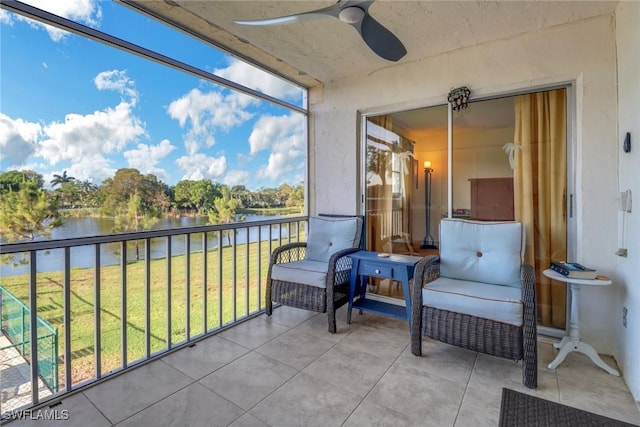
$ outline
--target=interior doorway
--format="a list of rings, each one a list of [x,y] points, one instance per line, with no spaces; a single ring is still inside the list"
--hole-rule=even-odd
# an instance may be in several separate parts
[[[451,135],[449,135],[449,107],[443,105],[366,117],[365,192],[367,250],[416,255],[438,254],[438,223],[445,217],[467,218],[480,221],[517,220],[525,224],[527,231],[525,261],[535,266],[537,281],[538,325],[565,330],[566,314],[566,288],[563,283],[551,281],[541,274],[552,260],[562,260],[567,258],[567,90],[563,88],[472,102],[467,109],[451,113]],[[400,287],[387,281],[375,284],[371,291],[399,299],[403,298]]]

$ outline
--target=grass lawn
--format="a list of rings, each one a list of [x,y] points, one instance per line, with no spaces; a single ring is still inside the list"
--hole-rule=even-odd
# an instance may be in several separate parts
[[[189,296],[190,336],[204,333],[203,313],[206,309],[206,330],[210,331],[259,310],[264,304],[264,286],[270,258],[269,241],[262,241],[258,257],[258,243],[237,243],[235,247],[225,246],[220,253],[216,248],[207,252],[206,281],[207,304],[205,309],[203,302],[204,287],[203,282],[204,269],[202,252],[191,252],[190,256],[180,255],[171,257],[171,279],[167,277],[167,258],[150,261],[149,305],[151,354],[167,349],[168,310],[171,318],[170,337],[172,345],[186,341],[187,294]],[[122,276],[126,277],[126,331],[127,363],[145,358],[146,336],[145,261],[135,261],[127,263],[125,275],[120,265],[101,267],[99,284],[100,304],[101,370],[103,374],[122,366]],[[93,268],[71,269],[70,278],[70,305],[71,362],[72,380],[73,384],[95,377],[94,304],[95,299],[94,290],[95,272]],[[63,272],[48,272],[37,274],[37,301],[38,315],[58,329],[60,386],[64,389],[64,317]],[[29,288],[28,275],[3,277],[1,285],[27,305]],[[279,243],[276,239],[271,244],[274,249]],[[260,288],[258,284],[258,265],[260,269]],[[188,270],[190,284],[186,286]],[[170,290],[170,301],[168,302],[168,285]],[[234,258],[236,267],[233,272]]]

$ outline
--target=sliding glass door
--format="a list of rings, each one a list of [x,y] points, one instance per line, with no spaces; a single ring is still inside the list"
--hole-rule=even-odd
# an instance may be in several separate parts
[[[366,170],[365,206],[367,225],[367,248],[374,251],[424,255],[438,253],[438,225],[443,217],[464,218],[481,221],[522,221],[526,227],[526,241],[525,262],[535,266],[537,281],[538,320],[540,325],[564,330],[566,315],[566,289],[563,283],[551,281],[541,274],[552,260],[567,259],[567,92],[564,88],[521,95],[472,102],[467,109],[451,112],[451,133],[448,126],[449,108],[445,105],[370,117],[366,119]]]

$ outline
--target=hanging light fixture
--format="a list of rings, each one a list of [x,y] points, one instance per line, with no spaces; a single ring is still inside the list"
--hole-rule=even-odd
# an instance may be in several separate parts
[[[452,106],[452,111],[457,111],[468,108],[468,102],[470,94],[470,90],[466,86],[462,86],[451,90],[448,95],[448,101]]]

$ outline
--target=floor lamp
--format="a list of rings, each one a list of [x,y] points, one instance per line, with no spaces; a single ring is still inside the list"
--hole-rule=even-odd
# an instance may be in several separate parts
[[[433,169],[431,167],[431,161],[424,161],[425,189],[425,208],[426,230],[425,236],[422,244],[421,249],[438,249],[430,233],[430,219],[431,197],[431,186]]]

